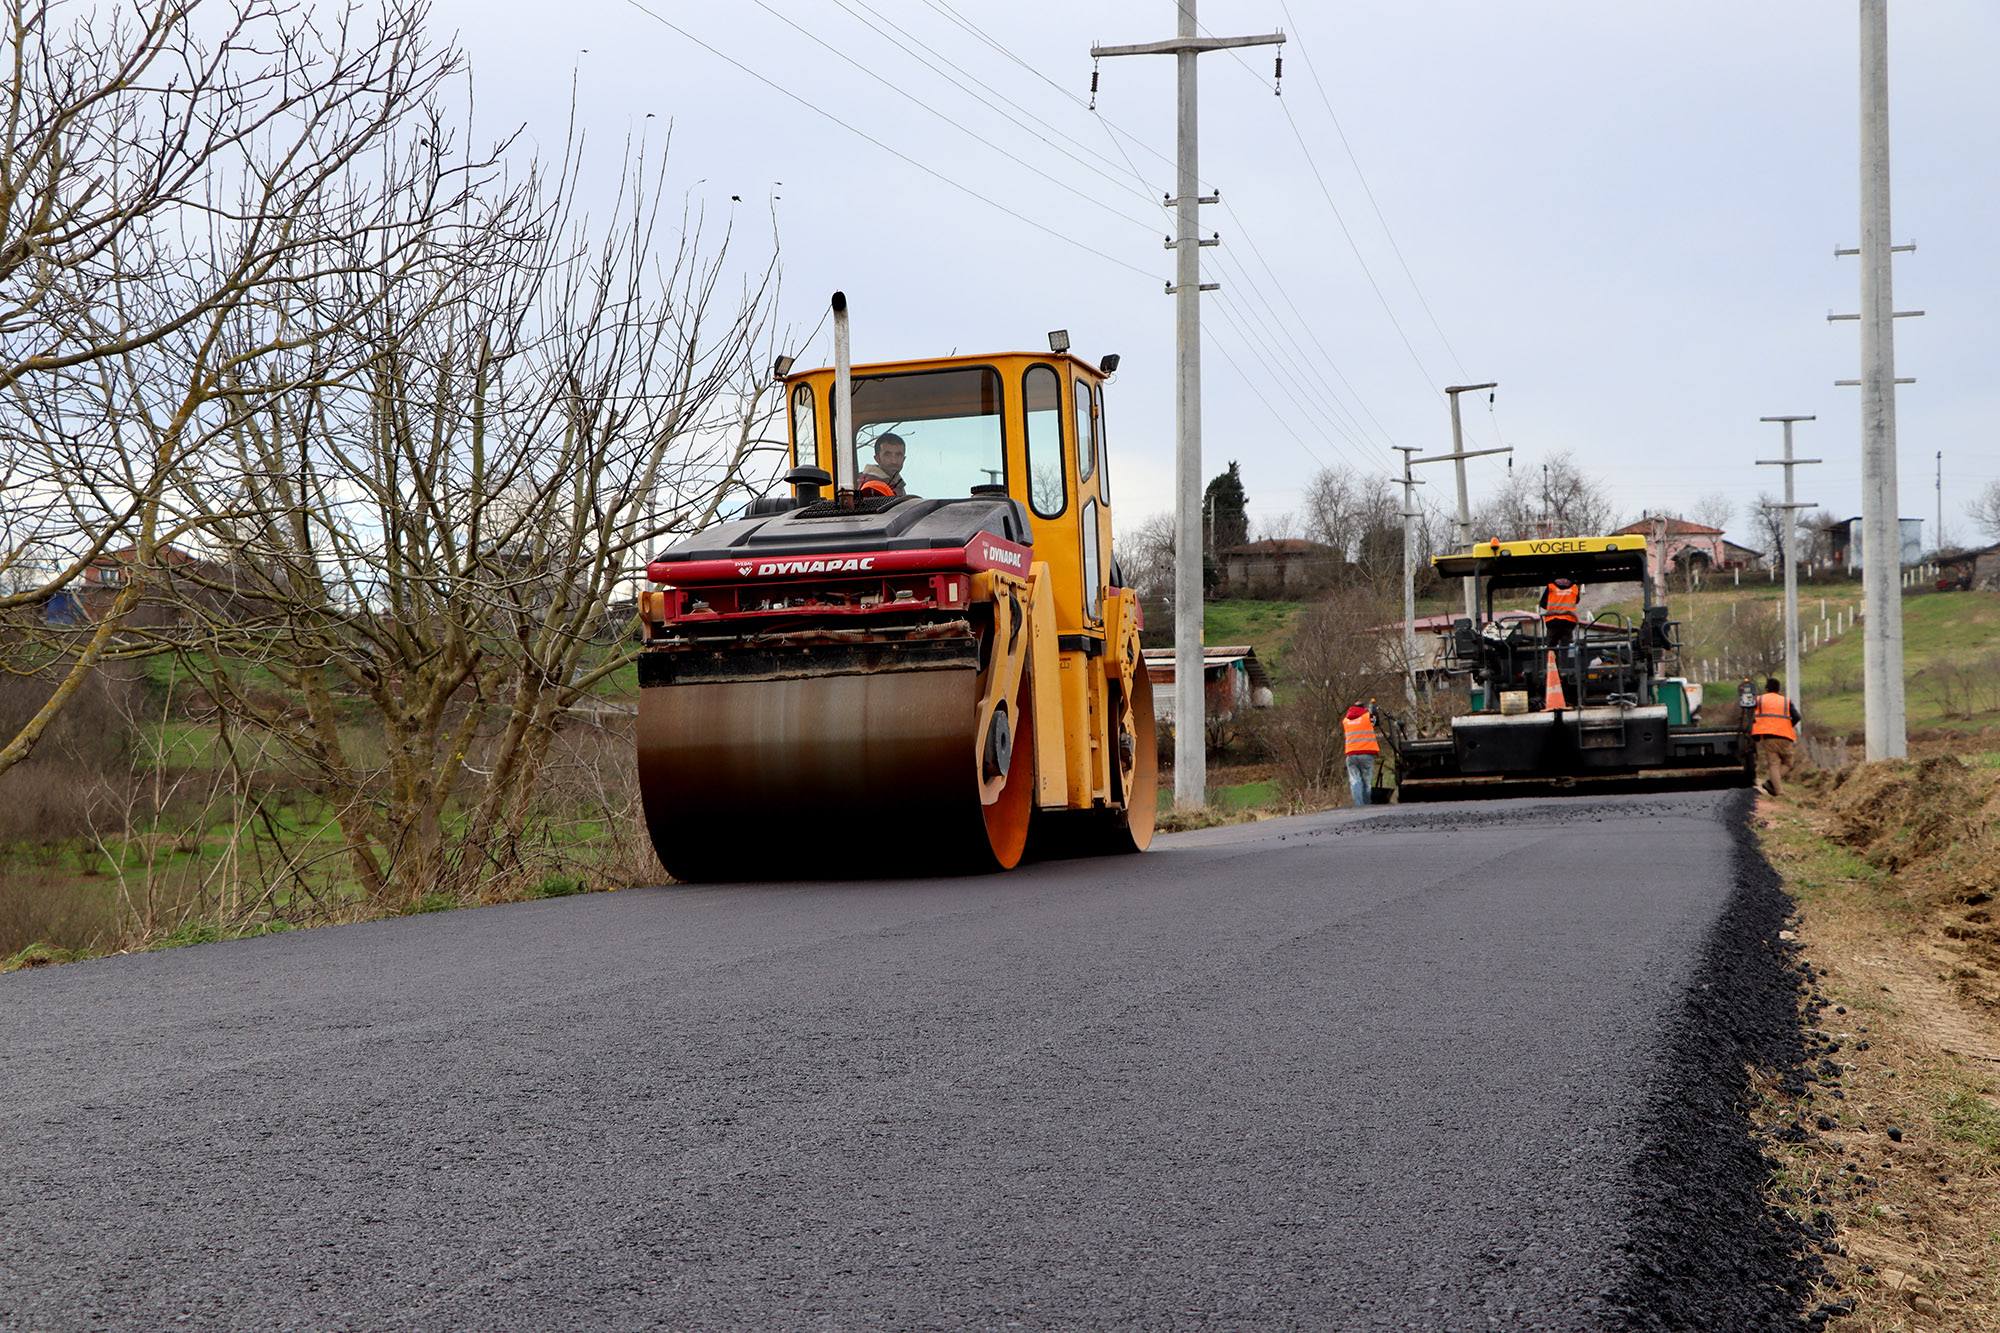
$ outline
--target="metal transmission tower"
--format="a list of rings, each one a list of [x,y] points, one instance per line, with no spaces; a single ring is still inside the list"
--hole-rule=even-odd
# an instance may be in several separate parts
[[[1900,524],[1895,431],[1895,385],[1903,382],[1894,376],[1893,318],[1921,315],[1923,311],[1899,312],[1892,308],[1892,253],[1916,248],[1891,244],[1886,0],[1860,0],[1860,246],[1834,253],[1860,257],[1860,311],[1855,315],[1829,315],[1829,320],[1850,319],[1861,323],[1861,378],[1837,382],[1861,387],[1863,516],[1865,758],[1872,760],[1903,757],[1907,750],[1900,583]]]
[[[1206,805],[1206,792],[1201,505],[1202,494],[1200,422],[1200,291],[1217,286],[1200,282],[1198,205],[1220,197],[1201,197],[1198,179],[1197,58],[1204,51],[1284,43],[1284,33],[1242,37],[1198,37],[1195,0],[1176,0],[1179,18],[1177,36],[1172,40],[1123,46],[1092,46],[1092,57],[1173,54],[1178,62],[1178,146],[1175,237],[1168,244],[1176,250],[1176,279],[1166,289],[1177,296],[1175,684],[1175,803],[1184,809]]]
[[[1755,460],[1760,465],[1777,465],[1785,468],[1785,496],[1783,505],[1771,506],[1785,511],[1783,538],[1785,573],[1785,683],[1788,700],[1795,705],[1800,702],[1799,674],[1800,666],[1796,559],[1797,555],[1796,511],[1812,508],[1815,503],[1799,503],[1794,501],[1794,470],[1796,466],[1821,463],[1821,459],[1794,459],[1792,428],[1795,422],[1816,420],[1815,415],[1761,417],[1761,422],[1782,422],[1784,434],[1784,458],[1779,460]]]

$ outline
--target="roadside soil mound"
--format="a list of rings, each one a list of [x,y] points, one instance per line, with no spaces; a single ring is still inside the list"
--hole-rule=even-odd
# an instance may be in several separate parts
[[[1866,763],[1814,779],[1823,834],[1895,877],[1902,892],[1975,965],[1959,975],[1975,998],[1993,1004],[2000,994],[2000,926],[1993,922],[1994,899],[2000,896],[2000,770],[1972,769],[1948,754],[1916,760]]]

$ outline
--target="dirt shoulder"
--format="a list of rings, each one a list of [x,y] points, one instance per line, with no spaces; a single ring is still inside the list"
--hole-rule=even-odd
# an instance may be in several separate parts
[[[2000,1330],[2000,930],[1992,919],[2000,893],[2000,769],[1975,767],[1952,755],[1936,755],[1916,761],[1853,766],[1840,775],[1811,775],[1779,802],[1760,796],[1755,818],[1761,845],[1798,905],[1794,928],[1812,986],[1807,1018],[1822,1046],[1816,1077],[1801,1088],[1762,1087],[1758,1118],[1768,1156],[1777,1164],[1770,1186],[1776,1202],[1830,1237],[1822,1301],[1849,1312],[1834,1325],[1846,1333],[1898,1330]]]

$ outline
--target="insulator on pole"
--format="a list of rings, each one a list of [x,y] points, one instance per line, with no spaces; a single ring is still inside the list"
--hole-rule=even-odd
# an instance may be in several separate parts
[[[1098,62],[1094,60],[1090,86],[1090,101],[1087,109],[1094,112],[1099,86],[1099,75]]]
[[[1282,54],[1274,57],[1274,96],[1281,96],[1282,72]]]

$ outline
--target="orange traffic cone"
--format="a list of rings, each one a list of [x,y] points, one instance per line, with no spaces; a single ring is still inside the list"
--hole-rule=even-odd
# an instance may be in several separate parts
[[[1557,653],[1553,648],[1548,651],[1546,676],[1544,709],[1550,711],[1566,709],[1567,705],[1557,664]]]

